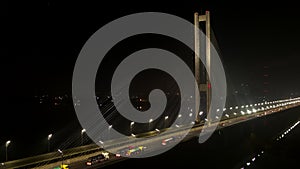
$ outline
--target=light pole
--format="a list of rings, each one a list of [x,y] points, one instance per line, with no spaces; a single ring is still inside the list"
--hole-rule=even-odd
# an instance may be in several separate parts
[[[135,123],[136,122],[131,122],[130,125],[130,131],[132,134],[133,127]]]
[[[48,152],[50,152],[50,141],[52,137],[52,134],[49,134],[48,137]]]
[[[114,125],[109,125],[108,130],[109,135],[110,135],[110,131],[113,126]]]
[[[61,161],[62,159],[61,167],[63,167],[63,154],[62,150],[58,149],[58,151],[61,155]]]
[[[149,126],[148,127],[150,132],[150,126],[153,121],[152,117],[150,120],[149,118]]]
[[[165,129],[167,127],[166,122],[166,120],[170,117],[166,116],[165,116],[164,121],[165,123],[164,122],[165,125]]]
[[[81,132],[81,145],[83,145],[83,135],[86,131],[86,129],[82,129]]]
[[[6,149],[6,161],[8,161],[8,155],[7,151],[8,147],[11,142],[12,141],[8,140],[5,145]]]
[[[101,143],[101,148],[104,149],[104,142],[100,140],[99,141],[100,145]]]
[[[182,116],[182,114],[179,114],[177,118],[178,119],[180,119],[179,122],[180,124],[182,120],[181,121],[182,117],[181,119]]]

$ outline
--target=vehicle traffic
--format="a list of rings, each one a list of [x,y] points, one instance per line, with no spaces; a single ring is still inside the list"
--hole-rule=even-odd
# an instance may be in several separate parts
[[[109,159],[109,153],[107,152],[102,152],[101,154],[94,156],[88,158],[86,162],[86,165],[89,166],[105,161]]]
[[[164,146],[175,141],[175,138],[173,137],[168,138],[161,141],[163,142],[161,144]]]
[[[124,149],[121,149],[117,154],[116,152],[116,157],[127,156],[137,155],[138,154],[144,151],[146,148],[145,146],[130,146]]]
[[[62,164],[62,165],[52,168],[54,169],[70,169],[69,165]]]

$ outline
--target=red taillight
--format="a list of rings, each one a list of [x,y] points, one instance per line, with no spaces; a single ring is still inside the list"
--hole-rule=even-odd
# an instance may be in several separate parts
[[[207,87],[209,88],[207,89],[211,89],[211,84],[209,82]]]

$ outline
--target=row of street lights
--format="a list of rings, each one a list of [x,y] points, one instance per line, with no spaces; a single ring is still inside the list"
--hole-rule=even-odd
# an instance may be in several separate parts
[[[49,134],[47,138],[48,142],[48,152],[52,151],[51,150],[51,140],[53,136],[53,134]],[[86,133],[86,129],[82,129],[81,132],[81,145],[85,144],[84,143],[84,133]],[[7,152],[8,146],[12,143],[10,142],[12,141],[8,140],[5,145],[6,149],[6,161],[8,161],[8,150]],[[133,127],[135,123],[135,122],[131,122],[130,124],[131,134],[132,132]],[[149,127],[150,129],[150,125],[153,121],[153,119],[149,119]],[[111,125],[109,125],[108,130],[109,128],[109,132],[113,126]],[[164,120],[166,121],[169,117],[167,116],[165,116]],[[57,151],[60,152],[62,155],[61,151]]]
[[[51,139],[53,135],[54,134],[49,134],[48,137],[48,152],[50,152],[51,146]],[[84,133],[86,133],[86,129],[82,129],[81,132],[81,145],[85,144],[84,143]],[[132,121],[130,124],[131,134],[132,132],[133,127],[135,123],[135,122]],[[149,127],[150,129],[150,125],[153,121],[152,117],[150,120],[149,118]],[[165,116],[164,120],[166,121],[169,117],[170,116]],[[109,125],[108,130],[109,128],[109,132],[113,126],[111,125]],[[11,142],[10,141],[5,145],[9,146],[7,145]]]
[[[8,160],[8,150],[7,152],[8,148],[8,147],[11,143],[11,142],[9,139],[8,142],[7,140],[5,144],[6,156],[6,163]],[[52,138],[52,134],[49,134],[48,137],[48,152],[50,149],[50,139]],[[62,157],[62,167],[63,165],[63,153],[59,148],[58,151],[61,155]],[[0,164],[3,165],[4,165],[4,163]]]
[[[53,135],[54,134],[49,134],[48,137],[47,141],[48,139],[48,152],[50,152],[51,146],[51,139]],[[84,139],[84,133],[86,133],[86,129],[82,129],[81,132],[81,145],[83,145]]]
[[[8,160],[8,147],[11,143],[11,142],[9,139],[7,142],[6,140],[5,147],[5,155],[6,153],[5,158],[7,162]],[[50,152],[51,148],[51,140],[53,136],[53,134],[49,134],[47,138],[48,142],[48,152]],[[81,132],[81,145],[83,145],[84,141],[84,133],[86,133],[86,129],[82,129]],[[135,123],[133,122],[130,123],[131,130]],[[112,125],[110,125],[108,129],[110,130],[112,127]],[[152,119],[150,119],[149,122],[150,123],[154,120]],[[62,155],[62,151],[57,150],[59,151],[57,152],[60,152]],[[169,118],[168,117],[167,115],[165,119]]]
[[[5,160],[8,161],[8,148],[11,143],[11,142],[9,139],[7,142],[6,140],[5,147]],[[53,134],[49,134],[47,138],[48,142],[48,152],[50,152],[51,144],[51,139],[53,136]],[[83,145],[83,135],[86,131],[86,129],[82,129],[81,132],[81,145]],[[62,156],[63,158],[63,154],[61,150],[59,148],[58,151]]]

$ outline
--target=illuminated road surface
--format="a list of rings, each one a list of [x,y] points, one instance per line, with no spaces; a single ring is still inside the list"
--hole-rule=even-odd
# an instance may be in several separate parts
[[[142,145],[147,147],[142,153],[146,154],[151,153],[154,151],[162,149],[166,147],[162,145],[162,140],[172,137],[176,138],[184,133],[187,127],[182,127],[178,128],[170,129],[175,131],[168,134],[161,133],[155,137],[153,137],[149,140],[136,141],[135,137],[129,137],[129,140],[124,138],[124,142],[117,140],[113,140],[104,148],[109,151],[111,150],[115,151],[131,146],[137,146]],[[225,119],[218,123],[213,123],[209,126],[204,126],[202,125],[191,129],[189,133],[184,140],[188,140],[193,137],[196,137],[200,134],[198,133],[204,129],[209,133],[212,126],[218,125],[218,129],[229,126],[249,120],[260,117],[288,109],[294,107],[299,106],[299,103],[295,105],[289,105],[275,108],[259,112],[236,117],[232,118]],[[93,168],[98,168],[106,166],[127,159],[122,157],[115,157],[114,154],[111,154],[111,158],[107,161],[96,164],[92,166],[86,166],[85,163],[88,157],[98,154],[100,154],[100,152],[92,154],[86,155],[72,159],[66,160],[65,163],[70,165],[73,169]],[[49,169],[62,163],[57,161],[57,163],[47,165],[38,168],[41,168]],[[168,146],[172,146],[172,144],[176,144],[176,142],[166,145]]]

